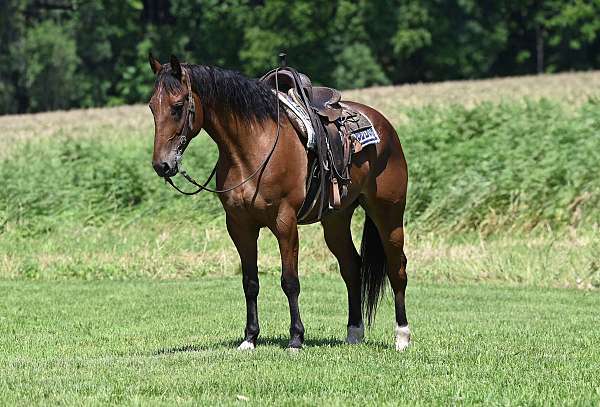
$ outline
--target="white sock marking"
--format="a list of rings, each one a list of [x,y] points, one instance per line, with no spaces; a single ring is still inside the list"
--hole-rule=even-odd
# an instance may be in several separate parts
[[[239,345],[237,349],[242,351],[245,350],[253,350],[255,349],[255,345],[252,342],[248,341],[244,341]]]
[[[408,325],[404,326],[399,326],[396,322],[395,331],[395,346],[397,351],[404,351],[409,345],[411,340],[410,337],[410,330]]]

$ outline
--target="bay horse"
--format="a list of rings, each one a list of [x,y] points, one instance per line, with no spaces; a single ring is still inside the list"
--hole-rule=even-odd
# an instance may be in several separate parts
[[[169,63],[163,64],[149,54],[149,63],[156,77],[149,105],[154,117],[155,131],[152,165],[158,176],[169,180],[179,172],[181,156],[192,139],[204,128],[218,147],[219,155],[215,173],[219,197],[226,214],[226,228],[240,256],[247,315],[244,337],[238,349],[250,350],[255,348],[259,332],[258,310],[259,280],[257,262],[257,241],[260,228],[268,228],[277,239],[281,257],[281,286],[288,300],[291,319],[289,349],[296,350],[302,347],[305,332],[299,309],[298,250],[299,246],[297,213],[305,198],[308,161],[306,149],[271,88],[258,80],[246,78],[240,73],[215,67],[181,63],[173,55]],[[410,333],[405,306],[406,274],[407,259],[403,250],[404,240],[403,218],[407,194],[408,173],[406,160],[397,134],[390,122],[379,112],[365,105],[345,100],[346,105],[368,117],[380,136],[380,142],[366,147],[353,156],[350,170],[351,182],[340,209],[327,213],[321,220],[326,244],[338,261],[341,275],[347,288],[348,316],[346,343],[360,343],[364,336],[363,314],[370,325],[388,276],[393,291],[395,310],[395,348],[400,352],[410,344]],[[365,210],[365,217],[360,254],[356,250],[351,237],[351,217],[359,205]]]

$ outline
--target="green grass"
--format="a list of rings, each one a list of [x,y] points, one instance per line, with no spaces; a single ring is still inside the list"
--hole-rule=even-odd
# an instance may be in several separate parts
[[[132,107],[0,118],[0,404],[242,404],[308,404],[312,405],[383,404],[561,404],[598,405],[600,401],[599,333],[600,242],[600,105],[586,80],[562,76],[406,88],[404,93],[381,88],[354,95],[382,108],[398,130],[410,167],[406,249],[409,260],[408,307],[415,345],[402,355],[392,350],[392,306],[389,297],[382,305],[378,319],[364,346],[345,347],[346,296],[334,259],[326,248],[318,224],[300,228],[301,305],[307,332],[307,348],[298,355],[286,354],[288,306],[279,287],[280,261],[276,243],[267,231],[259,240],[259,268],[262,280],[261,301],[262,339],[260,348],[251,355],[234,351],[243,329],[244,308],[238,256],[225,231],[223,212],[216,197],[208,194],[193,198],[179,196],[155,176],[149,164],[152,148],[152,118],[146,108]],[[209,173],[217,150],[209,139],[201,135],[186,152],[186,166],[196,178]],[[352,228],[359,241],[363,214],[359,210]],[[565,88],[576,99],[568,104],[561,100]],[[505,97],[513,93],[529,96],[529,100]],[[494,83],[504,91],[491,92]]]
[[[0,279],[29,280],[131,280],[144,279],[163,280],[182,279],[193,280],[211,276],[231,276],[240,274],[238,254],[227,233],[222,215],[211,221],[189,221],[184,218],[171,221],[140,221],[126,226],[112,225],[91,226],[76,228],[72,226],[59,227],[52,232],[41,236],[19,236],[17,232],[9,231],[3,238],[0,234]],[[409,261],[408,272],[410,281],[422,283],[457,283],[492,282],[519,286],[595,288],[600,287],[600,248],[599,229],[575,229],[556,232],[506,233],[484,237],[478,235],[458,234],[451,236],[440,234],[418,234],[409,229],[406,250]],[[304,275],[337,273],[338,263],[326,247],[319,224],[300,227],[300,273]],[[280,275],[280,258],[277,244],[269,230],[262,230],[259,242],[259,268],[261,272],[272,275]],[[354,223],[355,239],[361,239],[361,216],[358,212]]]
[[[392,350],[392,306],[389,297],[383,302],[375,325],[363,345],[350,347],[343,344],[346,316],[345,289],[338,275],[313,275],[302,280],[301,309],[307,331],[305,349],[298,354],[289,354],[283,349],[287,343],[287,305],[275,276],[263,275],[260,305],[262,338],[256,352],[243,354],[234,349],[241,337],[245,312],[239,278],[210,278],[194,282],[10,282],[0,282],[0,398],[3,404],[229,404],[240,403],[238,396],[247,397],[251,405],[311,405],[502,404],[553,404],[596,405],[600,400],[600,316],[600,297],[593,293],[569,290],[508,288],[489,286],[410,285],[408,292],[408,308],[413,330],[414,345],[402,354]]]

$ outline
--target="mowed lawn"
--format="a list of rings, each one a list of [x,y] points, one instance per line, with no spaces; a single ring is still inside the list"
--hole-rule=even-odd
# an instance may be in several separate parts
[[[157,282],[148,279],[130,282],[98,281],[0,281],[0,399],[3,404],[91,404],[102,403],[151,404],[353,405],[460,404],[482,403],[519,405],[528,404],[544,405],[555,404],[599,405],[600,396],[600,298],[596,292],[567,289],[514,288],[485,285],[409,285],[408,308],[415,344],[402,354],[392,350],[392,305],[389,296],[383,301],[376,323],[361,346],[344,345],[346,314],[345,288],[338,275],[312,275],[302,278],[301,310],[307,332],[305,348],[297,354],[287,352],[288,307],[275,275],[263,275],[260,301],[261,337],[258,349],[251,353],[234,350],[242,334],[245,313],[240,278],[232,277]]]

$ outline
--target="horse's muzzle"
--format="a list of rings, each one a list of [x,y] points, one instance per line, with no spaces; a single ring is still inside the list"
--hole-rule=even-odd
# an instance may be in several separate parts
[[[172,177],[176,175],[178,171],[177,165],[172,165],[165,161],[161,161],[157,162],[153,162],[153,167],[158,176],[163,178],[166,177]]]

